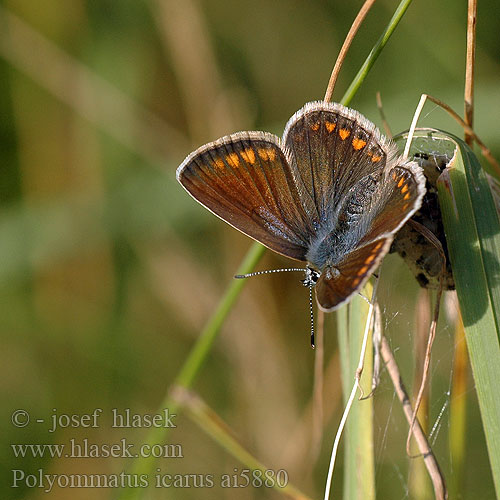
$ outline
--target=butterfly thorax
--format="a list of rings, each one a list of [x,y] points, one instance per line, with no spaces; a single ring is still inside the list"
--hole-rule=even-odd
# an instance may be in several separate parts
[[[316,234],[312,239],[306,257],[308,262],[318,269],[333,268],[341,262],[350,249],[354,248],[357,242],[356,239],[349,230],[349,222],[338,220],[333,229],[324,227],[319,229]]]
[[[358,181],[342,198],[340,203],[331,212],[329,220],[320,225],[310,243],[307,255],[307,260],[319,269],[327,267],[333,268],[342,261],[350,251],[356,247],[363,234],[363,227],[367,226],[374,214],[370,210],[371,205],[378,181],[378,176],[371,174]]]

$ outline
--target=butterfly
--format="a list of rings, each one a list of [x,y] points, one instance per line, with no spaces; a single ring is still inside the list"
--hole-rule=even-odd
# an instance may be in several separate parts
[[[373,123],[356,111],[336,103],[317,101],[307,103],[289,119],[281,139],[268,132],[239,132],[202,146],[188,156],[177,169],[177,179],[193,198],[230,225],[279,254],[308,264],[315,273],[316,301],[323,311],[332,311],[349,301],[363,286],[389,250],[395,234],[420,207],[425,191],[425,180],[420,165],[399,156],[395,145],[380,133]]]

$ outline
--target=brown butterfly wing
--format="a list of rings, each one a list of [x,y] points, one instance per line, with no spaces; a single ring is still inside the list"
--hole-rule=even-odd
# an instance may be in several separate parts
[[[291,258],[304,261],[312,231],[312,224],[305,210],[290,167],[280,146],[279,138],[271,134],[260,132],[241,132],[220,139],[200,148],[187,157],[177,170],[177,178],[186,190],[200,203],[232,226],[276,252]]]
[[[328,267],[323,270],[316,285],[316,297],[320,308],[326,312],[334,310],[350,300],[353,294],[360,290],[372,273],[378,266],[385,255],[388,251],[392,242],[392,234],[371,242],[361,247],[357,248],[346,256],[344,260],[337,264],[334,269]]]
[[[366,232],[360,240],[361,245],[374,239],[383,233],[395,233],[420,207],[425,191],[425,178],[421,168],[417,163],[409,161],[399,161],[396,165],[384,171],[384,179],[379,185],[370,207],[366,225]]]
[[[381,135],[375,126],[360,114],[337,103],[310,102],[292,116],[285,129],[283,143],[292,169],[307,193],[304,199],[313,202],[308,207],[309,211],[322,224],[329,221],[351,188],[360,180],[370,175],[375,179],[379,179],[387,161],[391,160],[396,154],[395,147]]]

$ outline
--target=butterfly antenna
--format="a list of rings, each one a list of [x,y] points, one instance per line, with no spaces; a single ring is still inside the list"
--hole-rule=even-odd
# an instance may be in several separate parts
[[[258,271],[250,273],[239,275],[235,275],[234,278],[238,279],[242,279],[251,277],[259,275],[275,273],[282,272],[302,272],[307,271],[303,268],[284,268],[280,269],[277,269]]]
[[[308,286],[309,290],[309,304],[310,314],[311,336],[311,346],[313,350],[315,347],[315,338],[314,333],[315,335],[314,319],[312,291],[314,284],[312,280]]]

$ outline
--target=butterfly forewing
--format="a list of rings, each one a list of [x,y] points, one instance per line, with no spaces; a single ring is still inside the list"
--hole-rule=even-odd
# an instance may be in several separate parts
[[[335,103],[314,102],[307,104],[290,119],[285,130],[284,139],[285,150],[289,153],[289,161],[296,176],[304,187],[312,207],[311,211],[321,223],[327,222],[335,211],[341,204],[346,193],[363,177],[382,171],[388,158],[394,157],[395,150],[380,134],[374,125],[357,112]]]
[[[262,132],[244,132],[225,137],[202,147],[187,157],[177,172],[178,179],[188,192],[198,201],[214,213],[237,229],[277,252],[288,257],[299,260],[305,260],[309,239],[312,232],[312,223],[303,206],[290,168],[276,136]]]

